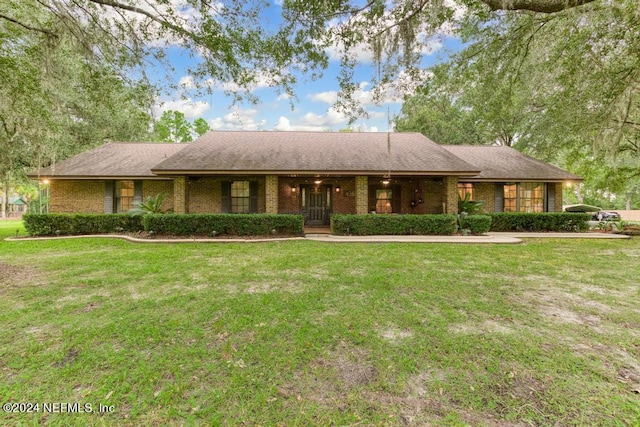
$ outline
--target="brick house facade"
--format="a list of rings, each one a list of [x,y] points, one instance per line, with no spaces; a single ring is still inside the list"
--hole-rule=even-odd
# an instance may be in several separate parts
[[[109,143],[32,174],[32,178],[47,179],[50,187],[50,213],[102,213],[123,212],[148,197],[164,194],[163,209],[181,213],[304,213],[308,225],[327,225],[332,213],[357,214],[383,213],[416,214],[457,213],[458,196],[470,192],[474,200],[482,200],[486,212],[509,210],[534,211],[562,211],[562,182],[581,180],[577,176],[504,147],[439,146],[419,134],[284,132],[210,132],[189,144]]]

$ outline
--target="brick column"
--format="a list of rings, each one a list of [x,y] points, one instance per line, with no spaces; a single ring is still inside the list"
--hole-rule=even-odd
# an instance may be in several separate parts
[[[188,213],[187,204],[187,182],[186,177],[182,176],[174,177],[174,213]]]
[[[458,199],[457,186],[458,180],[457,176],[445,176],[443,179],[443,187],[444,214],[458,214]]]
[[[368,213],[368,177],[364,176],[356,176],[355,179],[356,205],[356,214],[363,215]]]
[[[278,197],[278,176],[271,175],[267,175],[265,182],[265,197],[266,195],[265,209],[267,214],[278,214],[278,206],[279,202]]]
[[[555,186],[555,212],[562,212],[563,210],[563,183],[556,183]],[[554,184],[549,184],[552,185]]]

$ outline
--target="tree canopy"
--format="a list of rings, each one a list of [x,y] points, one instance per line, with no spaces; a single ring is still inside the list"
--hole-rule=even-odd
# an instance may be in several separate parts
[[[187,72],[202,91],[224,86],[235,99],[253,98],[249,89],[263,83],[294,96],[293,85],[301,74],[313,80],[329,65],[329,50],[337,53],[341,63],[339,107],[351,115],[360,114],[354,72],[363,51],[369,51],[378,67],[372,82],[377,99],[392,90],[411,94],[426,76],[420,62],[433,37],[462,37],[466,44],[463,52],[453,57],[407,104],[404,111],[423,102],[431,105],[423,121],[449,126],[444,135],[452,141],[497,142],[559,158],[587,144],[608,156],[620,170],[637,171],[638,134],[640,126],[638,94],[640,66],[640,14],[635,0],[354,0],[281,0],[278,17],[272,13],[274,6],[265,1],[205,0],[6,0],[0,3],[0,72],[4,72],[1,145],[13,148],[2,153],[2,170],[15,170],[16,159],[30,158],[43,163],[44,146],[57,156],[109,138],[133,137],[149,129],[148,110],[154,94],[146,72],[151,63],[170,70],[169,52],[180,49],[195,60]]]
[[[640,127],[639,123],[640,45],[640,13],[635,2],[622,0],[617,2],[597,2],[551,14],[528,12],[496,14],[490,22],[479,15],[465,21],[459,30],[468,42],[464,50],[452,57],[449,62],[434,68],[432,75],[413,97],[408,99],[398,120],[398,130],[426,130],[435,136],[443,132],[456,142],[456,138],[470,122],[480,135],[461,135],[470,143],[513,145],[522,150],[580,172],[591,186],[603,193],[636,193],[640,176]]]

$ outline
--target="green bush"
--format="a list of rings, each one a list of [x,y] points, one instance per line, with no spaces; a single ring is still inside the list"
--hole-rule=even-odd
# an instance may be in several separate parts
[[[553,212],[545,213],[526,213],[502,212],[490,214],[492,219],[491,231],[498,231],[507,232],[511,231],[544,232],[579,232],[588,230],[588,222],[590,215],[586,213]]]
[[[30,235],[37,236],[60,235],[74,235],[101,234],[125,231],[128,232],[135,232],[143,230],[142,222],[142,218],[125,214],[28,214],[23,217],[24,226],[26,230]]]
[[[331,226],[332,234],[341,235],[407,235],[411,234],[418,235],[451,235],[455,233],[457,229],[457,220],[455,215],[382,215],[378,214],[358,215],[333,214],[331,218]]]
[[[462,215],[460,218],[460,229],[468,229],[472,234],[477,235],[484,234],[490,231],[492,222],[492,217],[488,215]]]
[[[218,235],[237,235],[241,236],[258,235],[269,235],[275,230],[276,234],[293,235],[303,235],[303,215],[273,214],[150,214],[144,216],[142,220],[146,231],[155,233],[180,236],[197,235],[207,236]]]

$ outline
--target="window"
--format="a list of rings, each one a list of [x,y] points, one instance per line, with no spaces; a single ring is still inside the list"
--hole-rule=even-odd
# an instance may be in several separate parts
[[[545,183],[527,182],[523,183],[504,184],[504,212],[545,212]]]
[[[518,212],[517,205],[517,184],[504,184],[504,212]]]
[[[115,207],[114,212],[119,213],[125,213],[134,207],[134,181],[115,181]]]
[[[475,201],[475,197],[474,184],[472,183],[458,183],[457,185],[457,189],[459,197],[464,200],[466,195],[469,194],[469,200],[471,200]]]
[[[392,203],[393,199],[392,194],[392,189],[376,189],[376,212],[381,214],[388,213],[392,213],[393,209],[392,208]]]
[[[230,213],[250,213],[250,188],[249,181],[235,181],[231,183],[231,200]]]
[[[519,212],[544,212],[544,183],[537,183],[529,182],[527,183],[520,183],[520,192],[519,197],[520,201]]]

